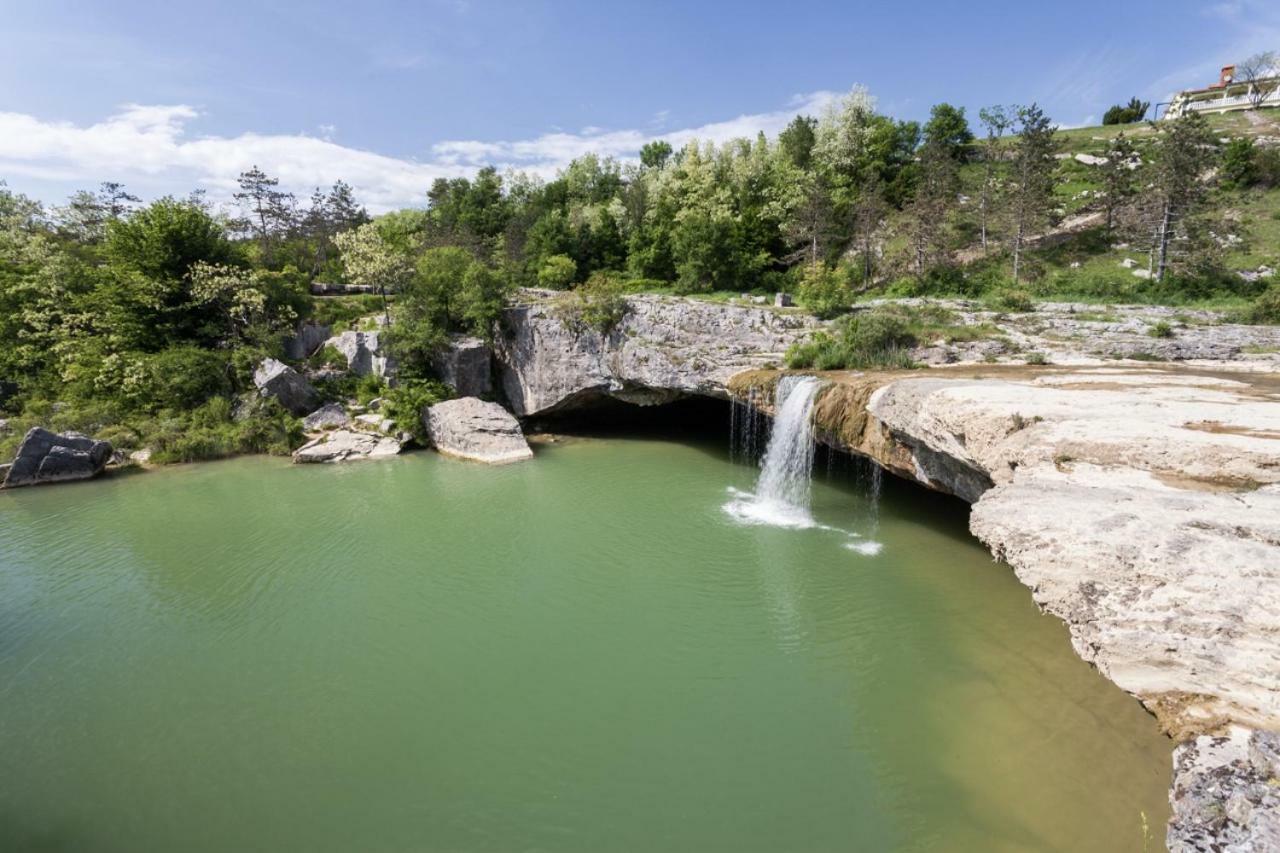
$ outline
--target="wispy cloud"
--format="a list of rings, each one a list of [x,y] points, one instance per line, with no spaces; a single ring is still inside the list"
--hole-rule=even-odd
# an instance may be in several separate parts
[[[591,152],[624,160],[635,159],[642,144],[659,137],[678,147],[694,139],[721,142],[762,132],[775,136],[797,113],[818,114],[839,95],[824,91],[794,97],[784,108],[657,134],[653,130],[585,128],[579,132],[550,132],[530,139],[502,141],[452,140],[435,144],[426,160],[391,156],[334,143],[332,126],[320,125],[317,136],[245,133],[234,136],[197,136],[187,126],[201,115],[192,105],[126,105],[105,119],[88,125],[48,120],[22,113],[0,112],[0,175],[21,191],[24,179],[62,190],[92,186],[102,180],[134,181],[160,192],[183,194],[195,187],[205,188],[217,201],[229,199],[240,171],[255,165],[280,178],[282,186],[302,195],[340,179],[352,184],[370,209],[378,212],[422,203],[433,179],[467,175],[486,164],[551,176],[575,158]]]

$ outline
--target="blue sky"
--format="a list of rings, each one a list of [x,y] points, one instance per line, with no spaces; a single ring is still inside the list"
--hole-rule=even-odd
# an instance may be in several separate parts
[[[422,202],[432,177],[469,173],[484,161],[549,175],[578,153],[593,149],[627,159],[646,138],[722,138],[779,129],[797,111],[813,112],[857,82],[870,88],[884,111],[905,118],[925,118],[932,103],[949,100],[975,111],[985,104],[1039,102],[1063,125],[1095,123],[1109,104],[1136,94],[1157,102],[1176,89],[1214,81],[1219,65],[1260,49],[1280,47],[1280,3],[1236,0],[1225,2],[1073,2],[723,3],[484,2],[480,0],[421,0],[417,2],[79,2],[0,0],[0,180],[50,203],[106,179],[122,180],[145,197],[202,187],[224,199],[240,170],[256,162],[299,193],[343,177],[377,210]]]

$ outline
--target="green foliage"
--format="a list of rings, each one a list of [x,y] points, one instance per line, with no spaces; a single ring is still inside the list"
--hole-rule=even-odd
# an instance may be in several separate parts
[[[559,298],[555,310],[560,319],[579,335],[591,331],[608,335],[624,318],[629,307],[625,297],[627,290],[625,282],[617,276],[604,273],[596,273],[583,285],[574,291]]]
[[[1245,311],[1241,319],[1247,323],[1265,325],[1280,325],[1280,285],[1273,285],[1260,295],[1249,309]]]
[[[847,272],[839,268],[829,268],[823,263],[807,265],[796,289],[797,295],[801,303],[818,317],[828,318],[848,309],[852,301],[852,291],[849,285]]]
[[[1157,322],[1148,328],[1147,334],[1154,338],[1170,338],[1174,336],[1173,326],[1166,321],[1162,320]]]
[[[1222,153],[1220,172],[1224,186],[1230,188],[1244,188],[1253,184],[1256,178],[1255,167],[1255,145],[1252,139],[1247,137],[1237,137],[1228,142]]]
[[[664,140],[658,140],[647,143],[641,148],[640,155],[641,164],[647,168],[661,169],[673,153],[672,145]]]
[[[873,309],[856,313],[844,319],[837,325],[835,334],[820,332],[807,342],[794,345],[787,351],[786,362],[788,367],[794,369],[836,370],[840,369],[909,368],[914,366],[908,351],[918,342],[906,319],[900,313],[890,310]]]
[[[220,458],[245,453],[266,453],[285,456],[302,443],[303,435],[300,421],[282,410],[272,401],[261,401],[250,416],[237,420],[233,416],[233,407],[227,398],[218,397],[187,413],[164,417],[148,425],[142,439],[153,450],[151,461],[157,464],[189,462]]]
[[[974,142],[974,137],[966,118],[964,108],[945,103],[940,103],[932,107],[929,120],[925,125],[923,132],[925,143],[935,145],[960,161],[966,158],[969,146]]]
[[[1103,126],[1134,123],[1143,120],[1151,104],[1134,96],[1126,105],[1114,105],[1105,112],[1103,120]]]
[[[228,238],[222,225],[215,220],[199,205],[166,197],[136,212],[130,217],[113,221],[108,225],[106,248],[108,257],[123,268],[135,271],[168,289],[176,288],[186,276],[191,266],[198,261],[210,264],[243,264],[243,259]]]
[[[572,258],[566,255],[561,254],[551,256],[545,259],[537,275],[538,283],[541,287],[560,290],[567,289],[575,280],[577,273],[577,264]]]
[[[988,302],[997,310],[1024,313],[1034,311],[1036,307],[1031,296],[1026,290],[1010,288],[1000,290],[992,294]]]
[[[422,414],[424,409],[450,398],[452,394],[447,386],[437,381],[410,379],[402,382],[394,388],[388,389],[385,393],[382,411],[395,422],[398,428],[410,432],[420,441],[426,441],[425,427],[423,423]]]

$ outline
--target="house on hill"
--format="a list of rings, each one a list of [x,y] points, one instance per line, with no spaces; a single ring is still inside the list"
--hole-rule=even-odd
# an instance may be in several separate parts
[[[1204,88],[1181,91],[1175,95],[1162,117],[1170,120],[1191,112],[1217,113],[1266,107],[1280,107],[1280,76],[1271,76],[1249,80],[1236,80],[1236,66],[1230,65],[1222,67],[1219,82]]]

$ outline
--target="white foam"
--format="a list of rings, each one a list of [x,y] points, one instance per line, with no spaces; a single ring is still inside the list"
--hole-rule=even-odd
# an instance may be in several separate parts
[[[862,555],[869,556],[873,556],[879,554],[883,548],[883,543],[872,541],[865,541],[863,542],[852,542],[846,543],[845,547],[850,550]]]

